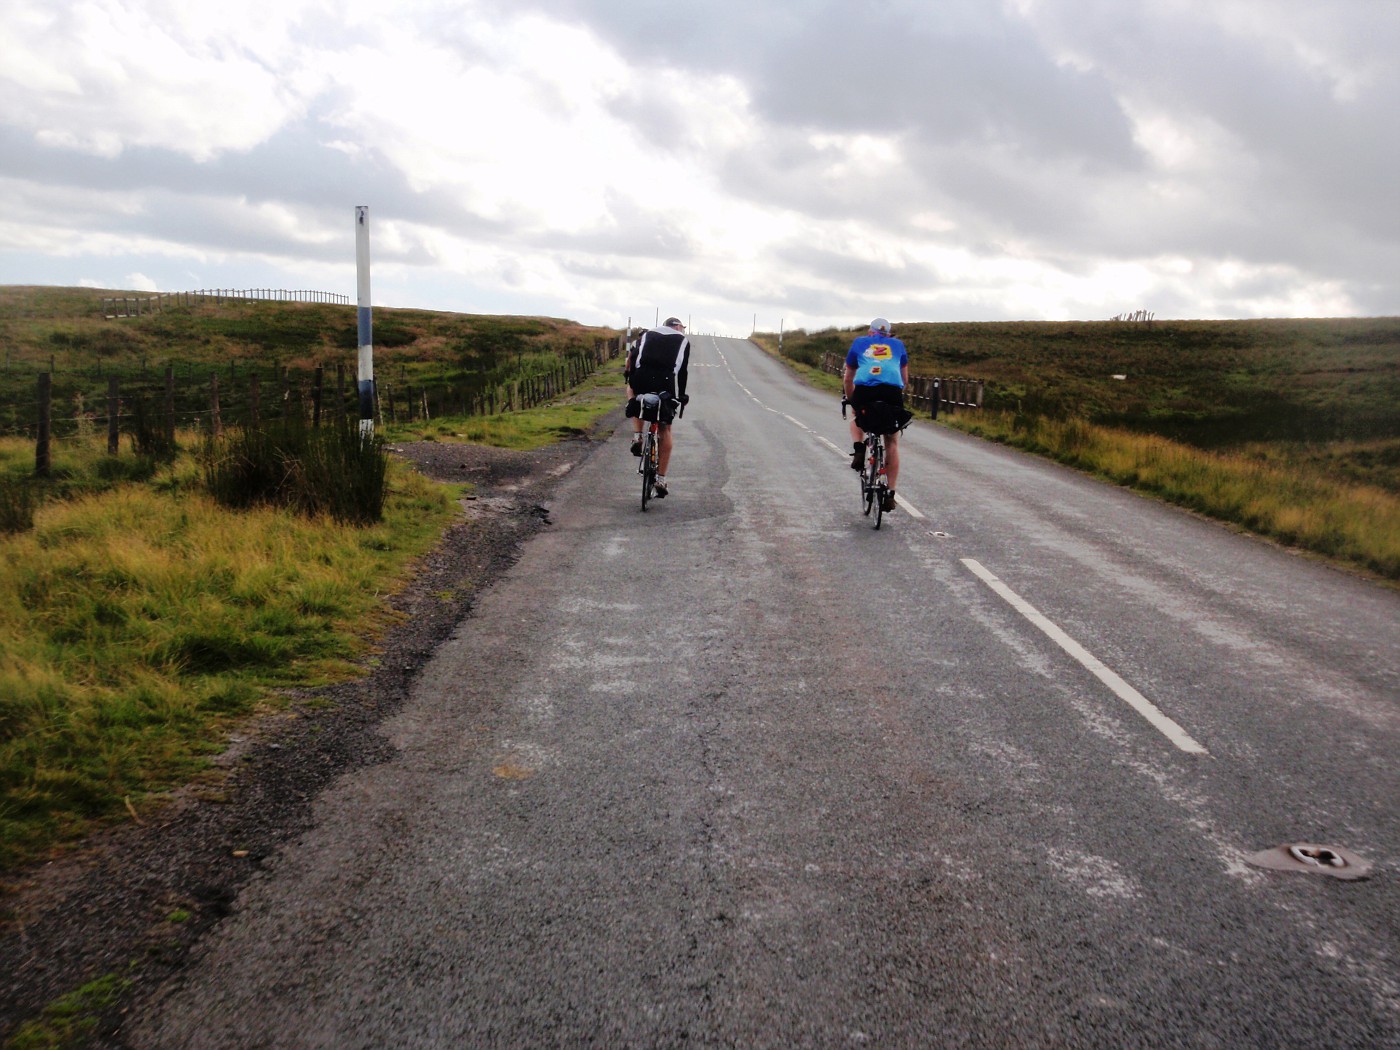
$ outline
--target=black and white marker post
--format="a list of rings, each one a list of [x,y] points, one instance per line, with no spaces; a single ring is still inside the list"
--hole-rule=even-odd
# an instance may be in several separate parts
[[[358,338],[358,393],[360,416],[360,431],[362,438],[372,437],[374,428],[374,386],[371,306],[370,301],[370,266],[367,206],[356,206],[357,316]]]

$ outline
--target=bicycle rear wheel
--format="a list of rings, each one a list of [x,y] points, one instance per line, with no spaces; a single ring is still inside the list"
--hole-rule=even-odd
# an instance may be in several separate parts
[[[874,528],[879,530],[884,510],[884,498],[887,491],[884,472],[884,447],[882,441],[877,447],[874,466],[874,475],[871,486],[875,514],[874,521]]]
[[[641,463],[642,484],[641,503],[641,510],[646,511],[648,502],[653,497],[656,475],[656,462],[657,458],[656,441],[655,435],[648,431],[644,436],[643,441]]]
[[[862,498],[864,509],[864,514],[868,516],[871,512],[875,498],[875,487],[877,475],[876,459],[877,455],[875,443],[868,434],[866,440],[867,451],[865,456],[860,475]]]

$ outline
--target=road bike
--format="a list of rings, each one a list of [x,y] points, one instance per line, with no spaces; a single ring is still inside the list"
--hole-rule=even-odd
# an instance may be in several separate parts
[[[656,393],[645,393],[637,396],[639,414],[644,423],[641,439],[641,450],[638,471],[642,477],[641,509],[645,512],[649,501],[654,498],[659,456],[659,431],[662,424],[663,395]],[[679,405],[679,417],[684,415],[684,404],[672,397],[672,405]]]
[[[879,530],[890,490],[886,470],[886,457],[885,434],[863,429],[866,424],[862,423],[863,439],[866,450],[859,474],[861,499],[865,515],[870,516],[874,512],[874,528]],[[842,397],[842,417],[846,419],[846,411],[851,402]],[[894,430],[902,430],[907,424],[907,419],[901,424],[896,424]],[[871,413],[866,414],[867,423]],[[857,421],[862,422],[859,415]]]

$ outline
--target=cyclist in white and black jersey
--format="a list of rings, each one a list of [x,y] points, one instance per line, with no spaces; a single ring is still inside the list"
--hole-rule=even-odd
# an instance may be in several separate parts
[[[669,317],[663,324],[642,334],[636,345],[627,374],[627,384],[631,394],[626,413],[634,422],[634,439],[631,446],[632,455],[640,456],[642,423],[637,397],[646,393],[662,393],[662,409],[658,437],[658,458],[655,496],[662,499],[669,493],[665,477],[673,444],[671,430],[676,399],[681,404],[687,404],[688,361],[690,346],[683,323],[677,317]]]

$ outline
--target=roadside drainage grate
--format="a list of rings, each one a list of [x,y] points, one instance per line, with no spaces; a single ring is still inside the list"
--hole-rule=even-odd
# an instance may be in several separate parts
[[[1246,857],[1246,862],[1256,867],[1282,871],[1296,871],[1326,875],[1345,880],[1357,880],[1367,878],[1371,872],[1372,864],[1344,847],[1306,843],[1284,844]]]
[[[931,537],[938,538],[950,538],[950,534],[944,531],[931,531],[928,533]]]

